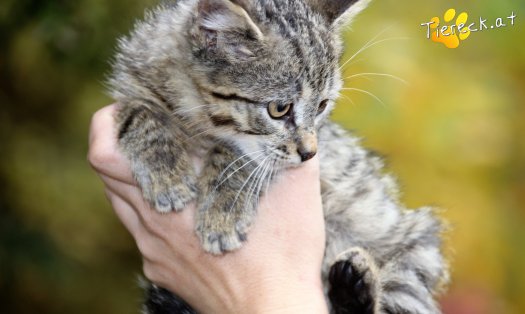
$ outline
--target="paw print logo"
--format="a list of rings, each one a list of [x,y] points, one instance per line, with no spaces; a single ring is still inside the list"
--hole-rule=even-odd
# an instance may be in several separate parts
[[[443,43],[447,48],[457,48],[461,42],[469,37],[471,32],[465,25],[467,25],[468,14],[465,12],[463,12],[457,16],[455,23],[455,25],[450,25],[445,28],[440,24],[440,20],[437,16],[432,18],[430,28],[433,29],[431,37],[432,41],[439,43]],[[451,8],[445,12],[444,17],[444,24],[452,21],[456,16],[456,10]]]

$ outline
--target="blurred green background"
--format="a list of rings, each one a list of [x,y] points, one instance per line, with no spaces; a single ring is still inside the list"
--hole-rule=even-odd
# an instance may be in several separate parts
[[[389,170],[398,176],[404,192],[403,200],[412,207],[430,204],[444,208],[442,214],[454,227],[447,238],[447,253],[452,262],[453,284],[442,302],[445,313],[525,313],[525,112],[525,56],[524,31],[525,3],[521,1],[445,1],[406,2],[378,0],[355,21],[345,34],[348,58],[378,34],[380,42],[361,53],[344,68],[345,77],[368,72],[392,74],[406,80],[408,85],[386,76],[358,76],[347,79],[346,87],[365,90],[377,96],[382,102],[361,91],[345,91],[339,102],[334,118],[364,138],[364,144],[386,156]],[[3,0],[0,4],[0,214],[0,302],[3,313],[137,313],[141,295],[136,285],[136,276],[141,271],[140,260],[131,238],[117,220],[105,199],[102,186],[86,162],[88,125],[93,112],[112,101],[104,93],[103,83],[116,38],[129,30],[134,19],[155,2],[151,0],[54,0]],[[421,25],[450,8],[468,12],[472,21],[509,16],[513,10],[517,16],[514,26],[474,33],[455,50],[425,39],[426,31]]]

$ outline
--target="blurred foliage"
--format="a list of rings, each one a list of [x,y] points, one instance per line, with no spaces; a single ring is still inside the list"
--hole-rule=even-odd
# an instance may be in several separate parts
[[[346,86],[371,92],[382,101],[357,90],[344,91],[333,118],[363,137],[365,145],[386,155],[390,170],[398,176],[404,191],[404,202],[413,207],[429,204],[444,208],[443,215],[453,227],[447,239],[447,251],[451,259],[454,280],[450,292],[442,301],[446,313],[525,313],[525,249],[525,90],[525,48],[522,15],[525,11],[525,3],[513,1],[429,1],[416,4],[385,0],[376,2],[356,20],[345,34],[348,59],[378,33],[380,42],[365,50],[344,67],[345,76],[373,72],[392,74],[408,81],[408,85],[386,76],[354,77],[347,79]],[[0,295],[3,313],[136,313],[140,298],[135,276],[140,272],[140,259],[130,237],[114,216],[104,197],[101,184],[86,163],[87,133],[91,113],[112,101],[104,93],[103,83],[116,38],[130,29],[134,18],[142,16],[142,10],[156,1],[120,0],[3,0],[0,4],[0,248]],[[506,17],[513,11],[517,14],[515,26],[473,34],[456,49],[449,49],[425,39],[425,29],[419,25],[443,14],[449,7],[468,12],[472,19]]]

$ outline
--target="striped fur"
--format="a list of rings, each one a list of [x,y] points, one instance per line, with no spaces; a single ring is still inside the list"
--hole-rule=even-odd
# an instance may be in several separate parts
[[[440,313],[434,297],[448,277],[446,264],[440,252],[442,225],[429,208],[409,210],[399,203],[396,184],[390,176],[384,174],[381,160],[361,147],[357,139],[327,120],[342,85],[338,62],[342,52],[339,29],[367,5],[367,0],[181,0],[164,3],[149,13],[142,22],[138,22],[130,35],[120,39],[109,82],[111,93],[120,105],[117,115],[119,147],[131,161],[132,171],[146,198],[160,212],[183,209],[187,203],[196,200],[198,205],[196,230],[206,251],[221,254],[241,247],[255,218],[258,198],[282,169],[299,165],[316,154],[320,155],[322,188],[327,234],[326,254],[323,269],[327,297],[331,300],[333,313]],[[151,285],[144,313],[194,313],[189,306],[166,290]],[[206,164],[200,173],[193,169],[190,160],[192,154],[203,158]],[[272,115],[271,109],[288,108],[281,116]]]

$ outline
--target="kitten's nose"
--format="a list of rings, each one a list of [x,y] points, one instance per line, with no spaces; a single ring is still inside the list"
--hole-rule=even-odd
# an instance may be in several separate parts
[[[298,149],[298,154],[300,155],[302,163],[303,162],[309,160],[315,156],[317,152],[315,151],[303,151],[300,149]]]
[[[297,132],[296,144],[297,146],[297,152],[301,158],[302,163],[309,160],[315,156],[317,152],[317,139],[316,132],[311,130],[304,130],[302,129]]]

